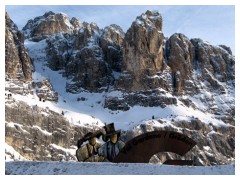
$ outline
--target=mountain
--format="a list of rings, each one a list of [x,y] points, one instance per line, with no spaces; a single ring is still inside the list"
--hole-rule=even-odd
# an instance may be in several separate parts
[[[126,33],[117,25],[113,24],[101,29],[94,23],[81,22],[76,18],[69,18],[65,13],[54,13],[50,11],[41,16],[28,21],[22,32],[18,31],[16,25],[6,16],[6,34],[6,52],[19,46],[18,40],[7,43],[11,36],[20,37],[16,34],[22,34],[22,48],[26,48],[26,53],[31,61],[21,61],[21,64],[30,75],[24,76],[28,83],[22,83],[22,78],[14,80],[15,76],[11,75],[5,83],[6,88],[5,97],[5,126],[6,132],[5,137],[6,143],[14,148],[20,155],[14,157],[10,151],[6,151],[6,156],[16,160],[24,158],[31,160],[59,160],[76,161],[75,153],[77,139],[81,138],[87,131],[94,131],[102,127],[106,123],[114,122],[116,129],[123,129],[122,138],[125,142],[145,132],[157,130],[168,130],[180,132],[195,140],[198,144],[188,153],[182,157],[170,152],[155,154],[149,162],[161,163],[168,159],[193,159],[196,165],[228,164],[234,162],[235,157],[235,58],[230,49],[224,45],[214,46],[203,40],[197,38],[191,39],[180,33],[176,33],[169,37],[165,37],[162,31],[163,22],[161,14],[156,11],[147,11],[136,18]],[[9,62],[20,65],[21,54],[15,53],[16,57],[8,60],[6,55],[6,79],[12,66]],[[20,90],[15,91],[16,84]],[[28,62],[32,62],[31,67]],[[9,98],[9,89],[11,94]]]
[[[35,41],[39,41],[40,40],[48,35],[55,34],[61,32],[72,32],[74,28],[78,28],[81,27],[81,23],[76,19],[77,18],[69,20],[68,16],[66,14],[62,13],[56,13],[56,14],[51,11],[50,11],[41,16],[37,17],[28,21],[26,25],[23,28],[24,34],[26,38],[30,38]]]

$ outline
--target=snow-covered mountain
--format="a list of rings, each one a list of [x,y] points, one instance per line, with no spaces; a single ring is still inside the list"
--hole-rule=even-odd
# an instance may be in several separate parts
[[[21,33],[14,24],[6,26],[6,36],[9,37],[7,32],[17,33],[25,36],[24,44],[27,51],[25,55],[31,59],[31,63],[24,67],[34,67],[30,78],[26,79],[15,76],[17,70],[9,71],[10,64],[6,63],[7,77],[5,83],[5,100],[6,117],[5,121],[6,137],[6,147],[10,146],[20,155],[13,155],[12,150],[6,150],[6,159],[23,160],[59,160],[76,161],[75,153],[77,139],[81,138],[87,131],[94,131],[102,127],[106,123],[114,122],[116,129],[123,129],[122,140],[127,141],[136,136],[148,131],[161,130],[170,130],[180,132],[187,135],[196,141],[197,145],[182,158],[170,152],[157,154],[151,158],[150,162],[161,163],[167,159],[194,159],[196,165],[230,164],[234,162],[235,154],[235,58],[230,49],[224,45],[214,46],[200,39],[188,39],[185,35],[177,33],[166,39],[162,30],[162,18],[160,13],[156,11],[148,11],[136,18],[132,25],[126,33],[117,25],[111,25],[101,30],[95,23],[81,22],[75,18],[70,19],[66,14],[49,12],[28,21]],[[12,52],[10,47],[18,47],[15,40],[10,44],[6,42],[6,51]],[[10,62],[14,60],[7,53],[6,58]],[[25,60],[14,64],[18,64],[24,65]],[[10,18],[6,16],[6,25]]]
[[[33,19],[29,20],[25,26],[23,27],[24,35],[27,38],[33,38],[31,39],[37,41],[49,35],[63,32],[71,32],[75,29],[73,28],[77,28],[81,27],[81,23],[76,20],[76,18],[70,20],[68,16],[66,14],[62,13],[56,13],[56,14],[51,11],[50,11],[41,16],[39,16]]]

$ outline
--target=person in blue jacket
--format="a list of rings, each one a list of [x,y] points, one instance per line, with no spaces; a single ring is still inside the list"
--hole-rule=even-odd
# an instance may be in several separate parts
[[[98,150],[98,153],[99,155],[104,157],[104,161],[108,161],[112,162],[113,160],[120,151],[125,145],[125,143],[119,139],[119,138],[121,134],[121,130],[119,130],[115,131],[114,124],[115,123],[112,123],[105,126],[105,128],[106,134],[102,136],[102,138],[106,143],[101,146]]]

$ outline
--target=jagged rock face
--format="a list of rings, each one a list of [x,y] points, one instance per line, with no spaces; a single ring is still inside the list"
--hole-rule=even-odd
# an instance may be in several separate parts
[[[134,91],[139,90],[147,90],[153,88],[160,87],[157,79],[153,78],[158,72],[162,72],[164,66],[163,61],[163,41],[164,39],[162,31],[162,16],[157,12],[148,11],[140,16],[133,22],[131,27],[127,32],[124,39],[123,46],[123,66],[122,71],[126,73],[121,76],[117,86],[126,88],[125,83],[132,83],[126,90]],[[129,79],[133,79],[130,82]],[[128,76],[126,79],[126,75]]]
[[[75,39],[74,37],[73,44],[73,49],[75,50],[79,50],[87,46],[99,45],[99,27],[94,23],[89,24],[85,22],[84,23],[82,28],[75,32],[74,33]]]
[[[71,37],[67,34],[56,34],[58,35],[48,37],[46,40],[47,46],[45,50],[48,57],[48,65],[51,69],[55,71],[65,69],[66,64],[68,61],[70,57],[71,49],[71,44],[68,42],[71,41]]]
[[[173,74],[174,88],[176,94],[180,94],[185,90],[185,86],[188,84],[184,83],[192,79],[193,64],[194,56],[193,46],[189,39],[185,36],[186,35],[176,33],[169,38],[166,43],[166,55],[168,67],[169,65],[171,69]],[[191,88],[191,92],[195,89]]]
[[[123,54],[124,52],[123,62],[124,70],[135,73],[139,73],[144,70],[149,69],[155,72],[161,70],[163,57],[162,53],[163,35],[161,31],[161,26],[157,25],[161,20],[161,15],[158,13],[154,13],[154,14],[146,12],[146,14],[142,14],[132,25],[130,29],[127,32],[124,41],[124,49]],[[158,19],[159,21],[157,21],[154,19]]]
[[[54,71],[63,70],[63,75],[73,82],[67,84],[66,88],[68,92],[76,93],[84,89],[93,92],[101,92],[113,84],[112,70],[120,72],[122,63],[122,53],[121,48],[124,34],[121,28],[115,24],[105,28],[105,30],[100,31],[99,27],[94,23],[89,24],[85,22],[81,24],[76,18],[72,18],[68,24],[69,18],[63,14],[56,14],[52,12],[48,12],[48,13],[29,21],[23,30],[28,37],[35,41],[41,40],[42,38],[46,38],[47,45],[46,50],[48,66]],[[69,29],[64,28],[66,24],[71,28]],[[55,27],[61,26],[55,32]]]
[[[71,58],[66,69],[66,74],[68,74],[69,78],[72,77],[72,82],[71,84],[67,84],[67,91],[74,93],[78,92],[82,88],[90,91],[91,92],[101,92],[108,89],[109,85],[113,84],[113,78],[111,75],[111,71],[105,62],[102,58],[103,57],[103,53],[100,47],[98,46],[94,46],[91,48],[84,48],[75,56]]]
[[[195,54],[195,68],[199,69],[200,73],[201,81],[207,80],[210,83],[206,86],[211,90],[215,90],[220,89],[224,94],[224,88],[221,82],[225,82],[231,81],[235,79],[235,60],[234,56],[231,55],[231,50],[230,52],[228,48],[221,46],[213,46],[209,44],[206,42],[204,42],[200,39],[192,39],[191,41],[194,46]]]
[[[77,18],[73,17],[70,21],[71,24],[73,25],[74,29],[79,29],[83,27],[83,25]]]
[[[228,47],[225,45],[218,45],[227,51],[230,55],[232,55],[232,51],[231,51],[230,47]]]
[[[100,39],[104,42],[101,42],[101,47],[107,46],[107,44],[110,45],[121,47],[123,43],[123,41],[125,34],[120,26],[119,26],[115,24],[111,24],[111,25],[104,28],[101,36],[102,39]]]
[[[187,37],[182,34],[174,34],[167,40],[166,45],[166,53],[167,63],[171,70],[173,74],[173,86],[175,94],[178,95],[187,93],[188,94],[196,94],[200,92],[204,88],[196,86],[196,84],[200,84],[205,81],[206,88],[210,91],[220,91],[224,94],[225,90],[221,82],[226,82],[229,80],[234,80],[235,76],[235,72],[234,65],[235,61],[234,56],[232,56],[230,48],[223,46],[214,46],[202,41],[201,39],[193,39],[189,40]]]
[[[17,27],[10,18],[6,11],[5,16],[5,74],[6,78],[16,79],[22,81],[30,81],[32,78],[32,64],[30,58],[26,49],[24,46],[24,38],[23,34],[19,31]]]
[[[37,17],[28,21],[28,23],[23,27],[23,31],[26,38],[33,38],[31,39],[37,41],[41,40],[49,35],[58,33],[63,32],[72,32],[74,28],[77,24],[77,23],[75,20],[71,21],[75,23],[74,24],[73,26],[70,21],[68,16],[62,13],[56,13],[56,14],[50,11],[41,16]]]
[[[101,35],[100,40],[100,46],[103,50],[105,60],[110,66],[113,70],[119,72],[121,71],[122,63],[122,50],[123,40],[125,35],[121,27],[117,25],[113,24],[112,25],[105,27]]]
[[[98,27],[95,23],[87,24],[89,23],[83,23],[83,28],[77,29],[71,34],[67,33],[50,36],[46,39],[47,44],[46,51],[48,58],[48,66],[53,70],[64,70],[64,74],[71,82],[66,85],[66,91],[73,93],[77,93],[84,89],[93,92],[101,92],[107,89],[113,82],[113,78],[111,74],[111,69],[104,59],[104,54],[102,49],[99,44],[100,34],[99,36],[100,31]]]

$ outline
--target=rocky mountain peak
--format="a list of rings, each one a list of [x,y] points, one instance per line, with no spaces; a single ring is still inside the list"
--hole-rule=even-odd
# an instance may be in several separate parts
[[[100,31],[99,28],[96,23],[91,23],[83,22],[80,29],[75,29],[74,33],[72,35],[68,34],[71,36],[72,36],[73,44],[75,50],[79,50],[84,47],[88,46],[89,47],[93,47],[91,46],[98,45],[99,43],[99,36]]]
[[[138,90],[145,90],[155,88],[159,86],[158,80],[151,77],[155,77],[156,73],[161,72],[164,65],[163,56],[163,47],[164,37],[161,31],[162,27],[162,19],[161,15],[157,12],[148,11],[144,14],[138,16],[126,33],[123,43],[123,64],[122,71],[126,73],[121,76],[118,86],[127,90],[135,91]],[[123,85],[126,83],[128,84],[127,86]]]
[[[162,31],[162,18],[161,14],[157,11],[153,11],[147,10],[146,12],[137,17],[134,23],[138,24],[143,25],[146,27],[151,28],[156,28],[160,31]]]
[[[194,45],[195,55],[195,59],[197,67],[201,70],[202,76],[205,79],[210,83],[209,87],[216,89],[224,89],[221,84],[221,82],[227,82],[231,81],[235,79],[235,57],[231,54],[231,50],[225,46],[215,46],[206,41],[204,41],[198,38],[194,39],[191,39],[191,43]]]
[[[55,15],[55,13],[51,11],[47,11],[49,12],[46,12],[43,16],[46,18],[51,15]]]
[[[66,14],[62,13],[54,13],[51,11],[50,11],[41,16],[39,16],[33,19],[29,20],[25,26],[23,27],[23,31],[26,38],[31,38],[36,41],[38,41],[43,39],[50,35],[63,32],[72,32],[74,28],[74,27],[70,22],[69,18]]]
[[[9,79],[13,79],[19,81],[30,81],[32,78],[32,63],[25,47],[24,46],[24,38],[23,34],[19,31],[17,26],[16,25],[10,18],[7,12],[5,14],[5,76],[7,80]]]
[[[7,12],[5,12],[5,19],[6,27],[10,28],[12,31],[17,32],[18,31],[18,27],[17,26],[10,18]]]
[[[121,50],[123,43],[123,41],[125,34],[120,26],[119,26],[115,24],[111,24],[111,25],[104,28],[101,32],[100,42],[100,46],[103,50],[104,54],[104,58],[105,60],[110,66],[113,70],[119,72],[121,71],[122,61],[122,50]]]
[[[231,55],[233,55],[230,47],[229,47],[225,45],[219,45],[220,47],[224,49]]]
[[[99,29],[98,25],[94,22],[91,22],[90,25],[91,28],[96,30],[100,30]]]
[[[70,22],[73,26],[75,29],[79,29],[83,27],[83,25],[77,18],[73,17],[70,21]]]
[[[121,27],[115,24],[111,24],[111,25],[105,27],[103,31],[103,37],[106,37],[110,39],[114,39],[113,34],[115,34],[119,36],[123,39],[125,35],[125,34]]]
[[[101,37],[109,43],[113,45],[122,46],[122,44],[125,34],[121,27],[115,24],[111,24],[110,26],[106,26],[102,31],[102,33]]]

